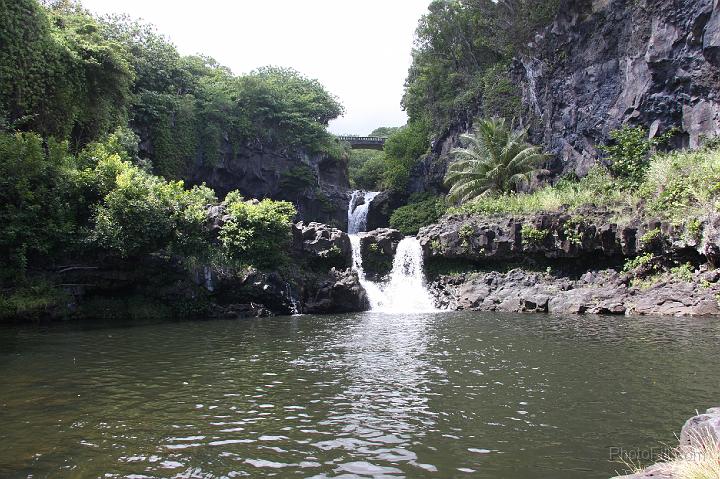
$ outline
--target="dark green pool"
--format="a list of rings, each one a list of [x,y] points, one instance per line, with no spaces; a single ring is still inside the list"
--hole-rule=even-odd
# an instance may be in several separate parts
[[[609,460],[611,447],[642,451],[671,442],[685,419],[699,409],[720,405],[720,321],[664,318],[556,318],[545,316],[456,313],[414,316],[364,314],[332,317],[307,316],[246,321],[204,321],[149,324],[63,324],[44,327],[0,327],[0,478],[229,477],[460,477],[522,479],[607,478],[622,466]]]

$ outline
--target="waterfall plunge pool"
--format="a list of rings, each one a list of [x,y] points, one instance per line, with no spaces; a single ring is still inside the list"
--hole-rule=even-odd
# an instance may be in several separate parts
[[[612,446],[640,452],[676,442],[674,435],[690,414],[716,404],[720,391],[716,373],[720,365],[720,326],[715,320],[651,318],[579,317],[483,313],[389,314],[367,313],[350,315],[282,317],[237,321],[226,320],[148,323],[74,323],[0,328],[0,478],[168,477],[361,477],[551,479],[606,478],[623,467],[609,460]]]

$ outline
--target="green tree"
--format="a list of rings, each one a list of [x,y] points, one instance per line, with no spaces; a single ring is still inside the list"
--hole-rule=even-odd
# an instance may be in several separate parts
[[[262,268],[278,267],[285,260],[290,239],[290,224],[297,211],[291,203],[283,201],[274,201],[267,199],[260,201],[255,200],[245,201],[239,193],[233,191],[227,195],[223,204],[230,218],[223,226],[220,233],[220,239],[225,255],[231,260],[244,265],[250,265]]]
[[[538,167],[546,158],[539,148],[528,143],[526,130],[514,131],[507,125],[504,119],[478,120],[472,134],[465,133],[460,137],[468,146],[464,148],[456,148],[450,152],[456,161],[449,166],[444,182],[451,187],[448,197],[451,201],[463,203],[481,196],[506,193],[516,190],[518,186],[527,183],[532,172],[536,172]]]
[[[380,137],[387,138],[400,129],[402,127],[378,127],[371,132],[368,136],[376,137]]]
[[[55,2],[45,9],[34,0],[4,1],[0,6],[0,65],[0,110],[5,122],[14,128],[70,140],[74,150],[125,123],[129,101],[129,90],[134,74],[128,62],[128,53],[122,46],[105,38],[102,25],[78,5],[67,2]]]
[[[38,135],[30,133],[0,133],[0,225],[0,262],[8,269],[4,273],[11,276],[23,276],[28,265],[35,261],[44,260],[51,256],[57,256],[71,240],[76,226],[69,203],[73,161],[67,150],[67,144],[50,141],[45,144]]]
[[[426,153],[430,147],[429,136],[429,129],[427,123],[423,121],[415,121],[408,124],[394,133],[386,140],[384,148],[386,168],[383,174],[383,187],[397,191],[402,191],[407,188],[410,172],[420,157]]]

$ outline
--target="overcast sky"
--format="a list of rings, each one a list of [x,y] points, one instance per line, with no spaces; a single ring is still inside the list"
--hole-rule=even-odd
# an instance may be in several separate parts
[[[212,57],[239,74],[267,65],[291,67],[312,78],[316,78],[344,104],[346,111],[345,116],[331,123],[330,130],[335,133],[367,134],[378,126],[400,126],[406,122],[406,116],[400,106],[404,83],[409,65],[413,34],[419,18],[426,10],[430,0],[369,0],[359,1],[337,0],[121,0],[82,0],[82,5],[98,14],[123,13],[156,25],[159,31],[171,39],[183,54],[203,53]]]

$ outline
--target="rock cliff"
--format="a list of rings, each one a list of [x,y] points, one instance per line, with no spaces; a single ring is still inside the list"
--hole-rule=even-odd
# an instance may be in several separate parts
[[[537,34],[525,53],[515,59],[512,74],[522,96],[522,124],[529,127],[532,141],[543,146],[555,157],[550,166],[555,173],[574,172],[582,176],[599,158],[597,146],[608,142],[609,132],[625,123],[645,125],[653,137],[673,127],[679,128],[673,146],[696,146],[703,136],[720,135],[720,0],[569,0],[553,24]],[[458,136],[472,125],[464,123],[454,125],[433,143],[432,152],[418,164],[412,174],[411,187],[413,191],[442,190],[442,179],[448,163],[447,153],[458,144]]]
[[[221,197],[231,190],[237,190],[248,198],[268,198],[291,201],[298,211],[298,219],[308,221],[318,221],[344,229],[347,227],[347,206],[349,199],[349,183],[347,162],[343,159],[337,159],[321,154],[312,155],[301,151],[290,152],[261,147],[245,147],[227,150],[221,163],[213,166],[197,166],[192,169],[189,180],[194,183],[204,183],[213,188]]]

